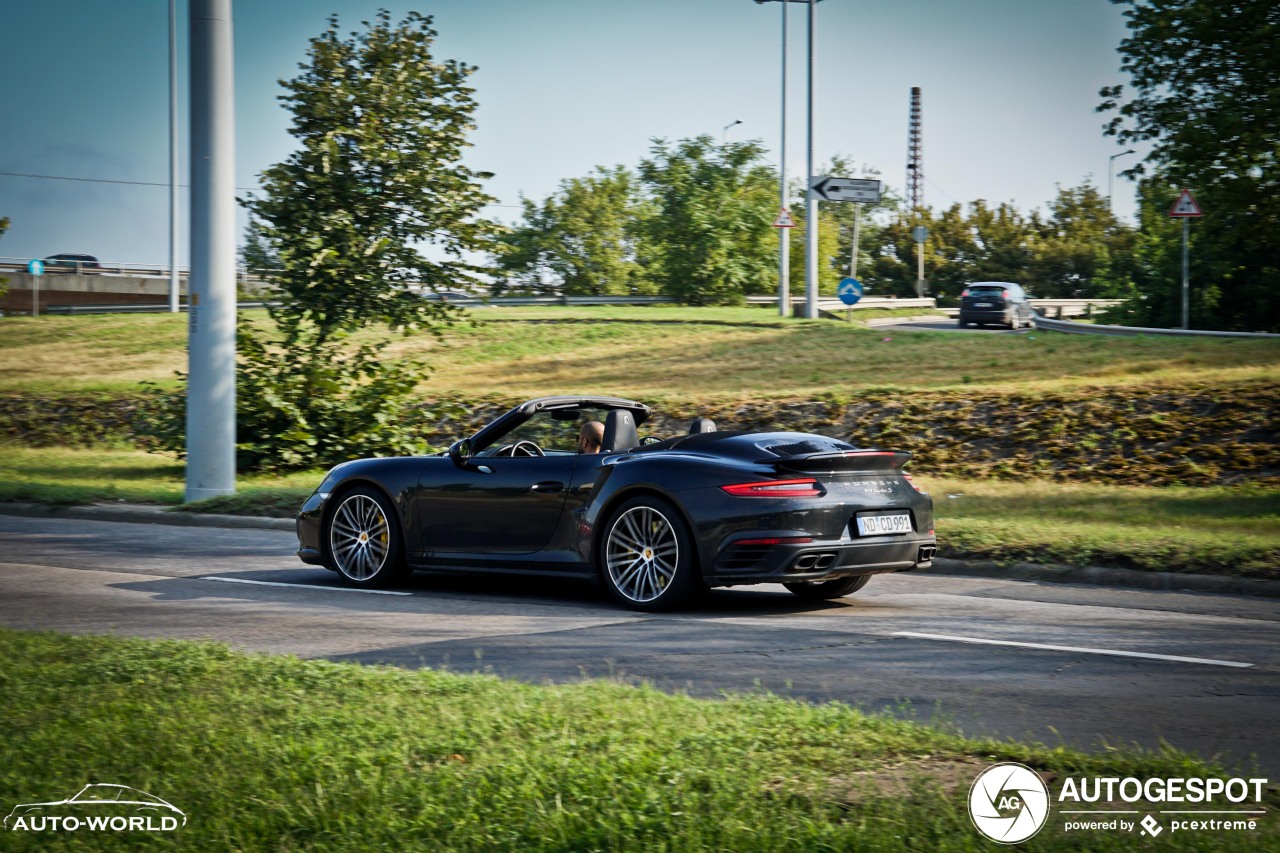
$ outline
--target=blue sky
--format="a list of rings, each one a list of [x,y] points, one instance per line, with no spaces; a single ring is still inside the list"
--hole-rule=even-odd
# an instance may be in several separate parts
[[[480,66],[473,78],[480,106],[468,164],[496,175],[486,188],[505,205],[517,205],[520,193],[541,199],[565,178],[583,175],[596,165],[635,164],[656,137],[721,136],[723,126],[740,119],[730,139],[761,138],[775,159],[779,138],[780,4],[735,0],[441,0],[417,3],[352,0],[235,0],[237,185],[252,188],[259,172],[293,149],[277,79],[294,76],[309,39],[322,31],[331,12],[350,30],[385,6],[397,19],[412,8],[435,17],[437,55]],[[1089,176],[1106,192],[1108,157],[1123,150],[1100,132],[1104,117],[1094,113],[1099,87],[1122,81],[1116,49],[1125,32],[1121,10],[1106,0],[825,0],[817,7],[815,147],[819,161],[839,153],[879,170],[886,182],[901,192],[905,170],[909,89],[923,88],[926,202],[936,207],[979,199],[1014,202],[1026,211],[1050,201],[1057,185],[1074,186]],[[161,184],[168,181],[168,0],[44,0],[0,5],[0,107],[8,120],[0,144],[0,171]],[[0,257],[37,257],[59,252],[88,252],[109,261],[160,263],[168,257],[167,187],[0,176],[0,213],[14,222],[0,242]],[[804,5],[791,4],[788,172],[804,172]],[[1116,211],[1127,216],[1133,211],[1132,184],[1116,178]],[[183,177],[185,183],[186,64],[180,65]],[[180,61],[185,61],[187,0],[178,0]],[[497,206],[487,213],[512,222],[518,209]],[[1136,161],[1131,155],[1117,161],[1118,170]]]

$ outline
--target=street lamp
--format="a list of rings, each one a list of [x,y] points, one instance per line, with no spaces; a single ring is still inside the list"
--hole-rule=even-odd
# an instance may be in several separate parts
[[[781,135],[779,159],[780,187],[780,205],[784,210],[789,205],[786,170],[787,24],[787,14],[790,3],[803,3],[809,6],[808,51],[808,160],[806,182],[806,192],[809,203],[807,213],[809,225],[806,229],[807,241],[813,248],[808,253],[806,275],[806,317],[816,316],[816,264],[811,271],[808,267],[816,256],[816,201],[812,201],[813,194],[808,188],[812,184],[813,160],[813,24],[814,10],[819,0],[753,0],[758,4],[780,2],[782,7],[781,118]],[[789,228],[780,228],[780,246],[779,311],[782,316],[790,316],[789,269]]]
[[[1112,201],[1114,178],[1114,161],[1120,157],[1136,153],[1134,148],[1109,156],[1108,185],[1108,200],[1109,212],[1113,213],[1113,205]]]
[[[732,128],[743,123],[742,120],[735,120],[729,124],[725,125],[722,131],[722,144],[727,144],[727,131]]]

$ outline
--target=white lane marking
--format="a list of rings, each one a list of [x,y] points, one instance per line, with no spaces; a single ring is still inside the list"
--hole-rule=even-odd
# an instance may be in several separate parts
[[[910,632],[895,632],[893,636],[898,636],[947,641],[1059,651],[1149,659],[1243,668],[1254,667],[1252,663],[1138,652],[1101,649],[1021,642]]]
[[[196,580],[215,581],[277,587],[298,588],[298,589],[328,591],[405,596],[413,595],[408,592],[340,587],[263,581],[229,577],[207,576],[195,578]]]

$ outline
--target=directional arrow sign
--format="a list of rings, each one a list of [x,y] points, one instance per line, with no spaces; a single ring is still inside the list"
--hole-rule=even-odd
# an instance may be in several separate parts
[[[857,179],[826,176],[812,178],[811,191],[820,199],[829,201],[846,202],[873,203],[879,202],[881,195],[881,181],[872,179]]]
[[[837,293],[842,302],[849,306],[856,304],[863,296],[863,287],[860,282],[853,278],[843,278],[838,285]]]

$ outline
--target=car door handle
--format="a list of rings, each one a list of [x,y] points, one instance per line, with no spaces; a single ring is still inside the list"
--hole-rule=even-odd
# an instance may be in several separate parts
[[[553,493],[558,492],[564,489],[564,483],[556,481],[544,481],[534,484],[531,488],[532,491],[543,493]]]

